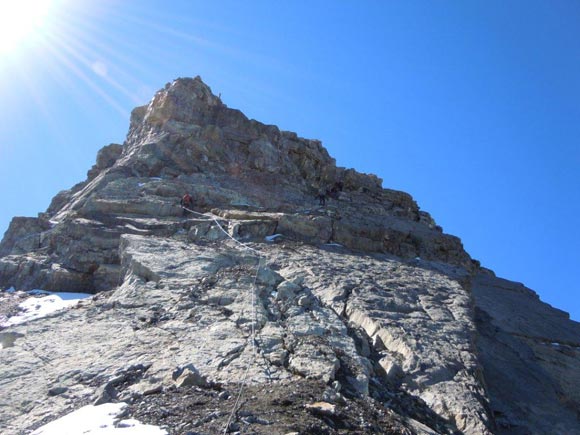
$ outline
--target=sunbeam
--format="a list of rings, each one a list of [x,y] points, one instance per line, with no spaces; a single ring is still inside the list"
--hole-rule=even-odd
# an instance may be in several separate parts
[[[144,80],[149,74],[148,69],[141,63],[136,62],[134,54],[139,53],[146,56],[146,51],[139,45],[129,45],[124,41],[120,41],[91,22],[83,22],[82,28],[86,31],[79,31],[77,24],[66,22],[61,26],[59,38],[63,38],[67,35],[74,35],[72,43],[78,53],[86,53],[94,59],[91,65],[94,70],[99,68],[98,63],[103,63],[107,70],[105,75],[109,77],[115,77],[117,82],[130,83],[132,89],[140,89],[147,85]],[[142,98],[132,94],[125,89],[134,103],[143,104]],[[103,72],[96,70],[97,75]],[[132,52],[132,56],[124,54]],[[88,28],[92,32],[86,32]]]
[[[35,38],[44,30],[44,26],[50,17],[52,9],[54,5],[54,1],[50,0],[19,0],[17,1],[2,1],[0,4],[0,55],[15,50],[25,41],[30,38]]]
[[[136,104],[141,103],[139,99],[111,76],[108,73],[109,64],[101,60],[104,57],[89,47],[81,45],[73,39],[69,43],[65,42],[64,38],[57,38],[54,42],[70,56],[71,60],[75,60],[86,68],[94,73],[108,84],[130,100],[132,104]],[[90,58],[81,53],[85,53],[91,56]]]
[[[54,40],[52,44],[47,45],[53,56],[65,66],[79,79],[93,91],[102,98],[113,108],[120,114],[125,117],[128,117],[128,110],[120,104],[104,90],[73,61],[74,56],[74,52],[65,42],[58,40]],[[69,56],[64,55],[60,49],[63,49],[68,52]]]

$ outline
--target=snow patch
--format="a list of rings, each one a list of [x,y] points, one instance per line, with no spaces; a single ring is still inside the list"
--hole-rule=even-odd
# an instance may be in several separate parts
[[[25,292],[31,295],[39,295],[56,296],[65,301],[76,300],[76,301],[87,298],[94,295],[88,293],[74,292],[53,292],[39,289],[35,289]]]
[[[125,224],[124,227],[132,231],[143,233],[147,233],[148,231],[144,229],[140,229],[136,227],[133,225],[129,224]]]
[[[149,180],[152,181],[163,181],[163,178],[159,177],[149,177]],[[145,186],[148,183],[146,182],[138,182],[138,186],[141,187]]]
[[[279,237],[283,237],[283,235],[281,234],[275,234],[273,235],[264,237],[267,242],[271,242],[275,241],[275,239]]]
[[[123,412],[127,405],[124,403],[109,403],[96,406],[87,405],[59,419],[49,423],[35,430],[31,435],[78,435],[82,434],[93,435],[167,435],[166,431],[157,426],[143,424],[134,419],[118,420],[118,416]]]
[[[21,311],[16,315],[11,317],[0,325],[1,327],[5,327],[17,325],[25,323],[29,321],[45,317],[57,311],[75,306],[82,299],[92,296],[91,294],[83,293],[49,292],[44,290],[35,289],[26,293],[36,296],[40,295],[41,297],[32,297],[25,300],[18,305]]]

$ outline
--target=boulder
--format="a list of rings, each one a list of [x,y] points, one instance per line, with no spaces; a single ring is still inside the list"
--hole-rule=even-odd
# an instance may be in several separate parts
[[[108,168],[114,165],[114,163],[118,160],[122,153],[123,149],[122,145],[116,144],[111,144],[104,147],[98,151],[97,155],[96,164],[91,168],[87,174],[87,178],[90,180],[96,177],[99,173]]]
[[[175,381],[175,384],[178,388],[195,386],[202,387],[207,387],[209,384],[207,380],[202,376],[199,373],[193,366],[189,365],[188,367],[185,367]]]

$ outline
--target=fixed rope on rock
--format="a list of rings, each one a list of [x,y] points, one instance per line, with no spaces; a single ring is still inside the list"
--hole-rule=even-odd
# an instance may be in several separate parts
[[[213,221],[217,226],[227,237],[235,242],[238,246],[251,252],[258,257],[258,262],[252,286],[251,299],[252,310],[251,331],[250,338],[252,345],[252,355],[246,367],[235,402],[223,430],[223,434],[227,434],[233,419],[237,411],[244,393],[245,388],[247,384],[249,372],[251,367],[255,361],[257,352],[256,345],[256,324],[257,320],[256,301],[256,294],[258,291],[258,278],[262,263],[263,258],[260,252],[246,244],[241,242],[226,231],[218,221],[219,217],[212,214],[199,213],[181,204],[183,210],[198,216],[207,221]]]
[[[217,226],[226,236],[232,240],[237,244],[245,249],[251,251],[261,259],[261,253],[257,250],[244,243],[243,243],[236,239],[224,229],[221,225],[218,220],[220,217],[215,215],[211,213],[207,214],[208,213],[200,213],[190,209],[182,205],[182,209],[195,215],[199,216],[203,219],[209,221],[213,221]]]

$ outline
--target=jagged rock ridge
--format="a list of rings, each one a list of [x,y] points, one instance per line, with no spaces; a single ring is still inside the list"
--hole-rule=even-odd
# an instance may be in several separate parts
[[[128,401],[132,414],[167,426],[170,433],[222,431],[235,393],[247,369],[253,396],[236,415],[236,427],[243,433],[342,433],[536,433],[572,433],[578,426],[580,325],[540,301],[530,289],[498,278],[469,257],[458,238],[443,233],[428,214],[422,211],[408,194],[382,188],[379,178],[337,166],[320,143],[246,118],[241,112],[229,108],[198,78],[176,80],[157,93],[149,105],[134,109],[126,142],[103,147],[85,181],[55,196],[47,211],[36,218],[15,218],[0,245],[0,286],[22,289],[87,290],[98,294],[75,309],[0,332],[7,345],[1,351],[0,383],[4,392],[0,409],[3,433],[15,433],[89,402]],[[182,217],[179,199],[185,191],[194,195],[197,212],[216,217],[214,222],[200,215]],[[325,207],[317,207],[316,192],[340,181],[342,189]],[[227,237],[218,224],[232,237],[249,244],[261,254],[262,261]],[[309,405],[320,400],[338,408],[330,413]],[[258,334],[255,346],[247,339],[254,325]],[[41,373],[29,369],[40,359],[45,364]],[[177,410],[193,399],[189,414]],[[164,416],[150,409],[172,409]],[[263,239],[280,233],[272,244]]]

